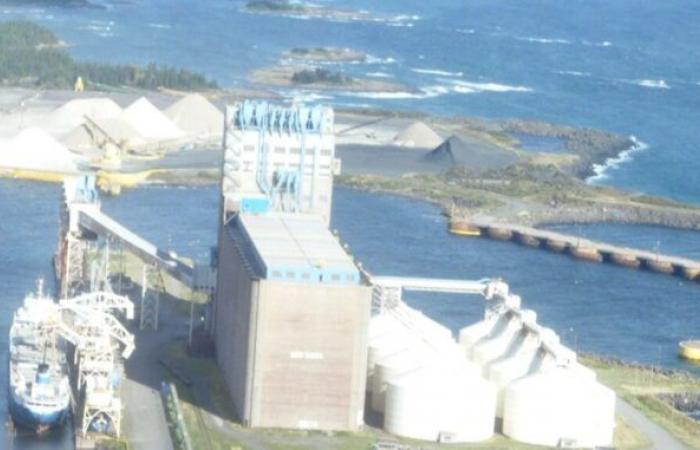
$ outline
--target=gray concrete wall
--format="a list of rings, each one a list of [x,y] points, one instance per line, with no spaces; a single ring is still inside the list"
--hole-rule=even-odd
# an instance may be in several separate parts
[[[250,425],[257,427],[305,428],[331,430],[356,430],[362,423],[364,404],[367,351],[367,332],[371,303],[371,289],[364,286],[339,286],[262,280],[260,286],[255,343]]]
[[[248,347],[253,343],[250,338],[251,310],[251,300],[257,293],[257,282],[252,280],[231,240],[224,229],[220,231],[219,248],[219,260],[215,317],[215,333],[217,361],[224,374],[229,392],[240,420],[246,425],[249,420],[249,407],[248,386],[250,379],[248,368],[248,361],[252,356]]]

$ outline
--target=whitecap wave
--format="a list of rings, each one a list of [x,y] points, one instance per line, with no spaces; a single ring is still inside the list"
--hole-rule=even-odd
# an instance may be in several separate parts
[[[397,63],[395,59],[391,57],[383,58],[379,57],[369,54],[367,54],[365,59],[365,63],[368,64],[392,64]]]
[[[605,162],[601,164],[594,164],[592,168],[594,174],[587,178],[586,182],[590,184],[594,184],[609,178],[609,171],[616,169],[622,164],[629,162],[633,159],[633,155],[638,152],[643,151],[649,148],[647,144],[639,140],[634,136],[629,136],[629,138],[632,142],[632,146],[626,150],[623,151],[614,157],[607,158]]]
[[[150,23],[149,22],[148,27],[156,29],[170,29],[171,27],[171,25],[169,24],[155,23]]]
[[[562,75],[567,75],[579,77],[590,77],[592,74],[589,72],[574,71],[562,70],[555,71],[555,73]]]
[[[310,91],[298,90],[293,90],[291,91],[285,91],[280,93],[284,98],[291,99],[295,102],[304,103],[310,103],[317,102],[323,100],[333,100],[334,96],[322,94]]]
[[[477,30],[473,29],[457,29],[455,30],[457,33],[464,34],[475,34]]]
[[[109,21],[92,20],[87,24],[78,28],[85,31],[89,31],[96,35],[100,37],[111,37],[114,35],[113,30],[115,23],[114,21]]]
[[[583,39],[582,44],[587,46],[606,47],[610,47],[613,45],[612,42],[606,40],[606,41],[595,42],[591,41],[584,40]]]
[[[446,86],[435,85],[437,86],[428,86],[420,88],[418,92],[347,92],[343,94],[352,97],[382,100],[395,100],[418,99],[422,99],[433,98],[447,94],[451,91]]]
[[[524,86],[520,86],[508,85],[491,82],[474,82],[450,79],[443,79],[439,80],[455,85],[452,90],[457,93],[464,94],[468,94],[484,92],[493,92],[497,93],[514,92],[532,92],[534,89]]]
[[[517,40],[536,43],[545,44],[560,44],[564,45],[571,44],[571,41],[561,38],[555,38],[533,37],[516,37]]]
[[[639,80],[635,80],[634,83],[642,87],[652,88],[659,89],[670,89],[670,87],[665,80],[661,79],[657,80],[649,79],[643,79]]]
[[[365,74],[366,76],[374,78],[393,78],[395,77],[391,74],[385,72],[381,72],[377,71],[379,72],[369,72]]]
[[[412,68],[411,71],[416,73],[434,75],[449,77],[462,77],[464,72],[453,72],[436,69],[432,69]]]
[[[374,106],[368,103],[345,102],[340,101],[336,101],[335,104],[345,106],[345,107],[360,108],[367,109],[374,108]]]

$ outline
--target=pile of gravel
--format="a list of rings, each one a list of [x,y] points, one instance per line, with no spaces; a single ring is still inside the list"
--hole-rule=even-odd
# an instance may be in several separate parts
[[[184,137],[185,133],[179,128],[164,114],[149,101],[145,97],[141,97],[125,109],[119,118],[127,124],[147,140],[156,141],[178,139]]]
[[[433,130],[423,122],[417,121],[407,127],[397,134],[393,140],[393,145],[411,148],[433,149],[442,143],[443,139]]]
[[[76,156],[63,145],[46,132],[40,128],[32,127],[24,130],[11,140],[0,143],[0,167],[7,168],[55,172],[71,174],[78,172]]]
[[[165,114],[172,122],[189,136],[198,137],[205,137],[222,136],[224,125],[224,114],[215,106],[200,94],[190,94],[176,102],[164,111]]]

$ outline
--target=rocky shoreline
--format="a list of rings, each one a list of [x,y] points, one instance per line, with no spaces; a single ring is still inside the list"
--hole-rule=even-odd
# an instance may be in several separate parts
[[[266,87],[273,87],[291,89],[299,89],[329,91],[364,92],[411,92],[411,89],[397,83],[374,79],[362,78],[339,77],[340,82],[324,82],[324,81],[305,83],[297,83],[293,80],[295,75],[306,71],[313,73],[318,68],[307,65],[281,65],[277,66],[264,68],[253,70],[249,75],[249,80],[255,84]]]
[[[674,407],[677,410],[687,415],[696,421],[700,419],[700,393],[696,392],[682,392],[680,393],[665,393],[656,395],[658,398]]]
[[[632,149],[639,143],[632,138],[597,129],[576,127],[531,120],[515,119],[488,121],[477,119],[468,119],[464,120],[474,129],[489,133],[501,133],[512,138],[511,146],[519,147],[519,141],[511,136],[522,134],[535,137],[554,138],[562,140],[566,153],[576,156],[569,169],[570,173],[578,178],[585,179],[596,174],[594,166],[605,164],[608,159],[617,157],[622,153]]]
[[[588,208],[563,208],[549,212],[535,213],[525,220],[518,220],[514,216],[512,221],[533,226],[542,226],[562,224],[579,224],[612,223],[632,225],[649,225],[670,228],[700,231],[700,210],[667,209],[659,207],[619,206],[614,208],[610,207]]]
[[[336,62],[350,63],[355,62],[362,62],[366,61],[367,57],[365,53],[358,50],[354,50],[349,48],[323,47],[318,47],[314,48],[293,48],[282,53],[281,57],[285,60],[290,60],[306,62],[317,62],[321,63]]]

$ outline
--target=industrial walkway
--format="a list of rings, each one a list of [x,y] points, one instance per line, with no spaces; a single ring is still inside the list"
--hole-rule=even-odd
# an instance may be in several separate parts
[[[680,442],[666,430],[655,423],[648,418],[642,413],[623,400],[618,397],[616,404],[616,412],[623,418],[626,423],[646,436],[651,442],[652,448],[656,450],[687,450],[687,447]]]
[[[192,267],[185,264],[169,253],[162,250],[125,227],[92,205],[78,209],[78,222],[80,227],[102,237],[118,241],[124,245],[125,249],[133,253],[147,263],[153,264],[189,286],[193,285],[194,272]]]
[[[498,240],[512,240],[527,246],[546,249],[554,252],[567,253],[578,259],[595,262],[604,262],[630,268],[643,268],[655,272],[681,276],[689,280],[700,280],[700,262],[691,259],[609,244],[604,242],[594,241],[571,235],[521,225],[480,220],[470,220],[454,218],[450,220],[449,230],[454,234],[477,236],[484,236]]]

